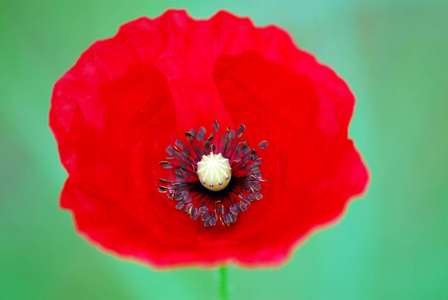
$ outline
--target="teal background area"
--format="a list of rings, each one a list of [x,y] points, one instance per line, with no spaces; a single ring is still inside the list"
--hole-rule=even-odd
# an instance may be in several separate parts
[[[214,270],[186,269],[159,272],[134,262],[124,261],[102,253],[75,233],[70,214],[58,208],[58,196],[66,175],[60,164],[55,142],[46,123],[53,84],[95,40],[113,36],[120,24],[144,15],[155,18],[168,8],[186,8],[195,18],[207,18],[220,9],[227,9],[239,15],[250,16],[257,25],[277,24],[291,33],[299,46],[315,54],[322,63],[330,65],[348,82],[358,99],[350,131],[369,166],[372,178],[368,194],[350,205],[344,218],[335,226],[315,234],[295,252],[287,264],[279,269],[249,270],[233,267],[229,269],[230,299],[355,299],[448,299],[448,192],[448,1],[357,1],[353,0],[255,1],[156,1],[140,0],[62,1],[0,0],[0,299],[216,299],[218,295],[218,272]]]

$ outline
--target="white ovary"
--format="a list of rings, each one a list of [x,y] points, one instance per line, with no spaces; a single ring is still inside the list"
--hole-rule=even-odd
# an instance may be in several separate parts
[[[202,185],[208,189],[214,191],[218,191],[222,190],[227,187],[230,181],[231,177],[231,169],[230,164],[228,159],[223,157],[221,153],[217,154],[213,154],[211,151],[210,155],[203,155],[201,161],[197,163],[197,174]]]

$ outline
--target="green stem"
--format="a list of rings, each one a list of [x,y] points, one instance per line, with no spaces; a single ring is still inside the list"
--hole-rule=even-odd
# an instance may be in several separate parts
[[[227,273],[228,271],[226,266],[225,266],[218,268],[219,274],[219,289],[220,299],[223,300],[227,300],[229,299],[228,286],[228,275]]]

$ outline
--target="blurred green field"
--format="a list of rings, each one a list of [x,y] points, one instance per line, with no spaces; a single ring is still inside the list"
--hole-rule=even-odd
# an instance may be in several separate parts
[[[103,254],[75,233],[69,213],[58,208],[58,195],[66,175],[60,164],[54,140],[47,124],[51,92],[54,83],[93,41],[114,35],[119,25],[143,15],[155,18],[168,8],[186,8],[195,18],[207,18],[219,9],[229,10],[239,15],[250,16],[257,25],[277,24],[290,32],[299,46],[315,54],[320,61],[331,66],[347,81],[358,99],[350,132],[369,166],[372,178],[369,192],[365,197],[352,203],[342,221],[335,226],[314,235],[296,251],[287,265],[276,270],[247,270],[231,267],[229,271],[230,299],[320,299],[324,300],[405,299],[448,299],[448,189],[448,1],[357,1],[353,0],[255,1],[157,1],[62,1],[0,0],[0,299],[215,299],[218,295],[218,271],[191,269],[157,272],[138,264]]]

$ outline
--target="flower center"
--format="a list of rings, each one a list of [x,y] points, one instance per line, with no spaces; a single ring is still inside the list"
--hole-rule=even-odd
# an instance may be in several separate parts
[[[211,151],[209,155],[203,155],[201,161],[197,163],[197,173],[200,181],[203,186],[212,191],[219,191],[225,189],[228,185],[230,181],[231,175],[231,168],[228,159],[223,157],[221,153],[215,155]]]
[[[257,155],[257,150],[250,148],[242,137],[246,127],[242,124],[236,132],[227,127],[227,132],[221,135],[216,119],[213,126],[213,133],[206,139],[206,131],[203,126],[197,131],[192,129],[185,133],[188,144],[178,140],[173,145],[166,148],[167,153],[166,160],[159,163],[162,167],[169,170],[166,179],[158,178],[162,184],[158,186],[159,192],[164,193],[176,203],[175,208],[183,211],[195,221],[199,216],[205,226],[215,226],[218,220],[224,225],[229,225],[236,222],[238,214],[246,211],[253,201],[262,199],[261,188],[262,176],[259,166],[263,162]],[[258,144],[259,149],[264,149],[268,145],[265,140]]]

